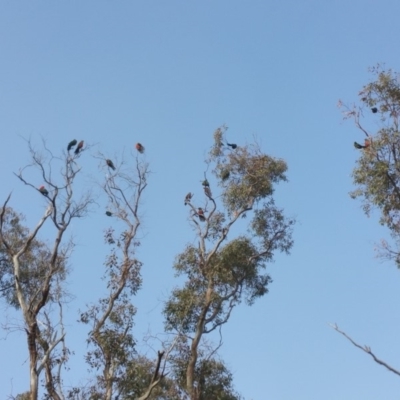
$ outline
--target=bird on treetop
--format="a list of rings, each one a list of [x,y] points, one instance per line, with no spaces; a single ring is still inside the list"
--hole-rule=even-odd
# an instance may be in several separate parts
[[[204,222],[205,220],[204,212],[202,208],[200,206],[197,211],[197,214],[200,220],[200,221]]]
[[[202,183],[203,186],[205,187],[209,187],[209,183],[207,179],[205,179]]]
[[[237,144],[232,143],[232,144],[227,142],[227,145],[231,147],[232,149],[236,149],[237,148]]]
[[[210,199],[212,198],[212,194],[210,189],[209,186],[204,186],[204,191],[207,197],[211,198]]]
[[[75,140],[73,140],[70,142],[69,143],[67,149],[68,153],[70,151],[72,147],[73,147],[77,144],[77,140],[73,139]]]
[[[143,154],[145,150],[144,146],[140,143],[136,143],[135,147],[138,152],[142,154]]]
[[[44,196],[48,196],[49,193],[47,189],[43,186],[41,186],[41,188],[40,186],[38,190],[42,193],[40,194],[43,194]]]
[[[84,143],[83,139],[82,141],[79,142],[76,148],[74,153],[77,154],[79,154],[83,147]]]
[[[366,147],[356,142],[354,142],[354,147],[357,149],[365,149]]]
[[[116,169],[113,163],[110,159],[106,159],[106,163],[108,167],[109,167],[113,170],[114,170]]]
[[[229,170],[225,169],[223,171],[222,169],[220,176],[223,181],[227,180],[229,178],[230,174]]]
[[[194,195],[190,192],[186,195],[184,205],[185,205],[189,204],[193,196]]]
[[[371,109],[372,113],[377,113],[378,111],[379,110],[375,107],[374,107],[372,108]]]
[[[104,213],[108,216],[112,216],[112,213],[109,211],[107,211]]]

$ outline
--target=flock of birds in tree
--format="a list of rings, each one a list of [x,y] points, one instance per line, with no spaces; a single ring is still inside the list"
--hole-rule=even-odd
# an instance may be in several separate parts
[[[67,150],[69,152],[76,146],[74,153],[77,155],[82,151],[84,144],[83,140],[78,143],[75,139],[68,143]],[[205,178],[202,183],[203,188],[205,195],[211,199],[212,198],[212,194],[208,180]],[[196,213],[200,221],[204,222],[206,218],[205,219],[204,210],[199,206]],[[140,143],[136,143],[135,147],[137,151],[141,154],[143,154],[145,150],[144,146]],[[42,185],[38,189],[41,194],[47,197],[49,194],[48,190]],[[113,170],[117,169],[111,159],[106,159],[106,165]],[[184,203],[185,205],[189,204],[193,196],[194,195],[190,192],[186,195]],[[233,149],[233,150],[237,148],[237,144],[231,143],[226,142],[226,145]],[[106,216],[112,216],[112,213],[110,211],[106,211]]]
[[[74,149],[74,154],[77,155],[82,151],[84,145],[84,141],[82,140],[78,143],[79,142],[75,139],[68,143],[67,150],[69,152],[76,146],[75,151]],[[43,185],[38,188],[39,192],[43,195],[47,197],[49,194],[48,190]],[[144,146],[140,143],[136,143],[135,147],[138,152],[142,154],[143,154],[145,150]],[[114,170],[116,169],[111,159],[105,159],[106,163],[108,167]],[[112,216],[112,213],[110,211],[106,211],[106,215],[108,216]]]
[[[359,143],[355,141],[354,143],[354,147],[359,150],[364,149],[366,149],[370,147],[372,142],[372,139],[365,138],[364,145],[360,144]],[[374,113],[374,114],[378,112],[378,108],[374,107],[372,108],[371,109],[372,113]]]
[[[205,178],[202,182],[203,189],[205,194],[208,198],[212,199],[212,194],[208,180]],[[206,220],[203,208],[199,207],[198,206],[196,214],[195,212],[195,215],[197,215],[200,221],[203,222]],[[185,206],[189,204],[194,195],[193,193],[189,192],[185,197],[184,204]],[[234,150],[238,147],[236,143],[230,143],[226,142],[226,145],[230,147],[230,148]],[[229,173],[228,171],[228,176],[222,177],[223,181],[229,177]]]

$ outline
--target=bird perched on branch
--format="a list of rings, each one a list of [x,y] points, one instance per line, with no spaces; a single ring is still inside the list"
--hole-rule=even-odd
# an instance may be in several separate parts
[[[143,154],[145,150],[144,146],[140,143],[136,143],[135,147],[138,152],[142,154]]]
[[[363,149],[366,147],[356,142],[354,142],[354,147],[357,149]]]
[[[200,220],[200,221],[204,222],[205,220],[204,212],[202,208],[199,207],[197,211],[197,214]]]
[[[222,169],[220,176],[223,181],[227,180],[228,179],[229,179],[230,174],[229,170],[225,169],[223,171]]]
[[[116,169],[113,163],[110,159],[106,159],[106,163],[108,167],[109,167],[113,170],[114,170]]]
[[[236,149],[237,148],[237,144],[232,143],[232,144],[227,142],[227,145],[233,149]]]
[[[190,192],[186,195],[185,199],[184,204],[185,205],[189,204],[193,196],[194,195]]]
[[[205,187],[209,187],[209,183],[207,179],[205,179],[202,183],[203,186]]]
[[[364,145],[359,144],[358,142],[354,142],[354,147],[357,149],[365,149],[369,147],[370,147],[371,143],[371,140],[369,139],[365,139]]]
[[[104,213],[108,216],[112,216],[112,213],[109,211],[107,211]]]
[[[40,186],[38,190],[40,191],[42,195],[47,196],[48,196],[49,193],[47,189],[43,186]]]
[[[79,154],[83,147],[84,143],[84,141],[83,140],[79,142],[74,152],[75,154]]]
[[[379,110],[375,107],[374,107],[372,108],[371,109],[372,113],[377,113],[378,111]]]
[[[212,194],[210,189],[209,186],[204,186],[204,191],[207,197],[211,198],[210,199],[212,198]]]
[[[70,142],[69,143],[67,149],[68,153],[72,148],[73,147],[77,144],[77,140],[73,139],[75,140],[73,140]]]

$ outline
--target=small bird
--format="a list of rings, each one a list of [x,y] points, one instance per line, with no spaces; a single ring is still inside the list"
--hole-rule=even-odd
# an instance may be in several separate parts
[[[73,140],[70,142],[69,143],[67,149],[68,153],[70,151],[72,147],[73,147],[77,144],[77,140],[73,139],[75,140]]]
[[[372,108],[371,109],[372,113],[377,113],[378,111],[379,110],[375,107],[374,107]]]
[[[44,196],[48,196],[49,193],[47,189],[43,186],[41,186],[41,188],[40,186],[38,190],[42,193],[40,194],[43,194]]]
[[[220,176],[222,180],[223,181],[227,180],[229,178],[230,174],[229,170],[225,170],[227,169],[223,170],[222,169]]]
[[[372,139],[367,139],[369,138],[365,139],[364,144],[365,145],[362,145],[356,142],[354,142],[354,147],[357,149],[365,149],[369,148],[372,142]]]
[[[199,207],[197,211],[197,214],[200,220],[200,221],[204,222],[205,220],[204,212],[202,208]]]
[[[110,211],[106,211],[105,214],[110,217],[111,215],[112,217],[112,213]]]
[[[209,187],[209,183],[207,179],[205,179],[202,183],[203,186],[205,187]]]
[[[78,153],[82,150],[84,143],[84,141],[83,140],[79,142],[74,152],[76,154],[80,154]]]
[[[207,197],[211,198],[210,199],[212,198],[212,194],[210,189],[209,186],[204,186],[204,191]]]
[[[236,149],[237,148],[237,144],[231,143],[233,144],[231,144],[227,142],[227,145],[231,147],[232,149]]]
[[[194,195],[190,192],[186,195],[185,199],[184,204],[185,205],[189,204],[193,196]]]
[[[108,167],[109,167],[113,170],[114,170],[116,169],[113,163],[110,159],[106,159],[106,163]]]
[[[356,142],[354,142],[354,147],[357,149],[362,149],[366,148],[366,147]]]
[[[143,154],[145,150],[144,146],[140,143],[136,143],[135,147],[139,153]]]

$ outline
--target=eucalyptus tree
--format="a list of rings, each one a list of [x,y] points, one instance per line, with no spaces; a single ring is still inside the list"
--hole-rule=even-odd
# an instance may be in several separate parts
[[[201,354],[205,336],[213,332],[217,332],[227,323],[234,308],[242,302],[251,305],[259,298],[267,294],[271,278],[266,269],[267,265],[272,262],[276,252],[289,253],[293,243],[292,234],[294,219],[285,217],[283,210],[276,206],[273,195],[276,185],[287,180],[286,176],[287,166],[285,161],[263,153],[258,144],[240,145],[225,142],[226,127],[221,127],[214,132],[214,142],[206,162],[212,169],[213,180],[205,176],[199,188],[202,192],[202,196],[190,191],[184,200],[189,210],[189,219],[196,235],[196,243],[187,244],[184,250],[177,257],[174,265],[177,275],[185,276],[185,281],[182,287],[174,289],[165,305],[164,312],[166,329],[184,337],[187,342],[187,352],[183,358],[178,354],[175,359],[181,358],[184,365],[184,389],[191,400],[207,399],[206,375],[212,380],[212,372],[204,373],[215,368],[222,370],[226,367],[212,358],[216,348],[208,354]],[[249,217],[247,229],[241,229],[240,219]],[[233,229],[235,225],[240,225],[238,230]],[[228,396],[220,398],[233,398]]]
[[[71,154],[64,150],[60,156],[56,156],[43,144],[43,152],[35,150],[30,141],[27,142],[32,162],[15,174],[21,182],[31,188],[33,194],[41,197],[46,204],[46,209],[35,227],[29,229],[22,224],[23,217],[9,206],[11,195],[8,196],[0,210],[0,244],[1,294],[8,303],[21,311],[26,334],[29,357],[30,387],[29,395],[31,400],[37,400],[41,372],[45,372],[45,386],[48,396],[56,400],[61,400],[61,368],[68,358],[68,350],[64,341],[65,333],[62,321],[62,307],[65,293],[62,284],[68,273],[68,261],[73,245],[65,236],[73,219],[85,216],[92,201],[90,194],[86,193],[78,197],[74,194],[74,184],[81,170],[79,163],[80,154]],[[40,236],[46,224],[50,224],[52,239],[46,240]],[[40,187],[35,183],[44,182]]]

